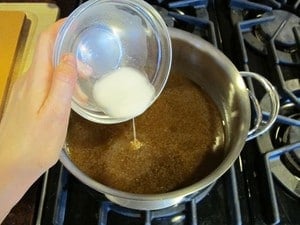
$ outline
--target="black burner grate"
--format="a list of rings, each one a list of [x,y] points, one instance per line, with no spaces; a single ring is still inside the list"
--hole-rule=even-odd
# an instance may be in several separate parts
[[[231,10],[231,24],[237,28],[235,34],[238,38],[237,57],[234,57],[235,63],[243,70],[256,72],[261,74],[270,80],[277,88],[281,97],[281,104],[286,103],[292,105],[295,114],[299,113],[300,105],[300,99],[297,94],[300,89],[299,73],[300,61],[299,28],[299,4],[295,1],[258,1],[231,0],[229,5]],[[253,168],[255,176],[245,171],[245,179],[249,186],[249,196],[255,196],[261,203],[261,210],[265,223],[275,224],[282,223],[286,216],[282,212],[282,203],[278,199],[281,195],[276,190],[276,185],[273,180],[273,174],[282,183],[290,195],[296,196],[295,202],[299,196],[299,178],[287,168],[286,164],[287,158],[291,158],[291,154],[298,156],[300,139],[291,141],[290,140],[282,141],[290,132],[291,127],[298,130],[300,123],[299,118],[284,114],[282,109],[276,123],[270,132],[261,136],[257,140],[259,152],[255,152],[257,161],[256,166]],[[261,104],[264,110],[270,110],[266,102],[268,101],[257,85],[253,84],[251,80],[247,80],[250,89],[256,93],[258,98],[261,98]],[[250,212],[253,216],[257,215],[257,210],[253,204],[253,197],[248,199],[248,203]],[[245,161],[245,165],[249,166],[247,159],[251,158],[248,152],[244,152],[242,156]],[[247,151],[253,151],[251,148],[256,148],[254,144],[247,146]],[[267,118],[267,113],[264,112],[264,117]],[[257,186],[257,190],[255,190],[256,182],[258,182]],[[297,159],[292,162],[297,164]],[[278,137],[275,142],[274,137]],[[278,141],[277,145],[273,143]],[[280,133],[284,134],[284,138]]]
[[[120,224],[124,225],[128,224],[135,225],[147,225],[184,224],[188,225],[213,224],[222,224],[225,220],[227,224],[242,224],[242,217],[240,209],[240,204],[236,173],[234,166],[218,181],[203,191],[195,194],[179,204],[165,209],[149,211],[129,209],[112,203],[103,196],[83,184],[70,174],[61,164],[57,164],[45,178],[49,181],[45,183],[44,194],[45,196],[44,201],[40,206],[40,218],[38,224],[45,225],[50,223],[54,225],[75,225],[79,224],[102,225]],[[49,192],[47,189],[53,190],[52,184],[56,187],[55,191]],[[214,202],[218,206],[209,204],[209,202]],[[218,209],[217,213],[211,213],[216,210],[216,206]]]

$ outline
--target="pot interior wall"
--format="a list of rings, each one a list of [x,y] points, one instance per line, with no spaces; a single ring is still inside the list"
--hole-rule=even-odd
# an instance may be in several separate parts
[[[226,139],[226,151],[229,152],[234,151],[237,156],[239,149],[244,143],[250,124],[250,111],[249,100],[246,88],[240,77],[239,73],[231,63],[224,55],[220,54],[208,43],[202,40],[199,42],[191,43],[176,37],[172,37],[173,55],[172,70],[192,80],[208,93],[217,105],[223,117]]]

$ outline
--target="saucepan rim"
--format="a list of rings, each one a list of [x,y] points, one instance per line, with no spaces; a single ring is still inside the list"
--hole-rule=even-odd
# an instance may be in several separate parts
[[[247,134],[250,128],[251,117],[250,102],[247,88],[239,72],[228,58],[223,53],[206,41],[193,34],[174,28],[169,28],[171,39],[178,39],[184,41],[198,49],[208,54],[220,63],[224,70],[229,71],[239,84],[239,88],[243,91],[238,93],[241,94],[248,108],[244,110],[250,113],[243,115],[246,121],[245,124],[245,132],[239,134],[240,138],[235,145],[235,149],[229,149],[225,157],[218,167],[216,168],[205,177],[191,185],[170,192],[155,194],[138,194],[121,191],[107,186],[96,181],[88,176],[77,167],[70,159],[66,152],[66,145],[61,154],[60,159],[62,163],[75,177],[95,190],[104,194],[130,200],[147,201],[151,202],[152,201],[169,199],[187,196],[203,189],[214,182],[224,174],[232,165],[238,157],[243,147],[246,142]]]

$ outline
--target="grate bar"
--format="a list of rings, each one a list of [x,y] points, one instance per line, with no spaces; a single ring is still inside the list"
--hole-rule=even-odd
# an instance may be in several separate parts
[[[252,2],[244,0],[231,0],[230,2],[230,6],[231,8],[242,9],[254,10],[258,10],[266,12],[272,11],[272,7],[271,7],[257,3]]]
[[[53,224],[56,225],[63,225],[64,223],[65,216],[66,210],[67,200],[68,192],[65,188],[68,182],[68,172],[63,168],[65,167],[61,166],[60,169],[61,170],[59,174],[60,174],[59,183],[58,182],[57,192],[58,194],[56,198],[55,205],[53,220]]]
[[[197,8],[206,8],[208,4],[208,0],[180,0],[182,1],[177,1],[169,3],[168,6],[171,8],[178,8],[191,6]]]
[[[300,100],[292,91],[287,88],[286,84],[280,65],[281,62],[278,56],[275,45],[275,40],[277,36],[281,31],[286,24],[287,22],[286,20],[282,22],[276,31],[273,36],[270,40],[268,47],[268,49],[270,52],[272,54],[276,70],[280,84],[282,89],[286,94],[292,102],[294,102],[297,108],[299,109],[300,107]]]
[[[182,15],[178,13],[173,12],[169,12],[168,14],[176,19],[189,23],[202,28],[208,28],[210,35],[211,43],[215,46],[217,47],[217,43],[215,30],[213,22],[212,22],[209,20],[204,19],[195,17],[193,16],[186,15]]]
[[[280,115],[278,115],[276,119],[276,122],[279,123],[291,126],[300,126],[300,120],[298,120],[284,116]],[[268,119],[270,115],[269,112],[262,112],[263,116],[263,119]]]

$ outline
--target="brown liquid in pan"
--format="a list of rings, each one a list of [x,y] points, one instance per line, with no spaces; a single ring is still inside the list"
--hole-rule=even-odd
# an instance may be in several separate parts
[[[103,125],[90,122],[72,112],[67,139],[69,153],[72,160],[81,170],[94,179],[101,183],[116,189],[133,193],[163,193],[181,188],[190,185],[204,177],[217,167],[224,157],[224,146],[225,138],[221,115],[215,104],[205,92],[189,80],[172,73],[164,90],[156,102],[143,114],[135,119],[137,138],[143,145],[138,149],[134,149],[130,143],[133,139],[132,121],[111,125]]]

